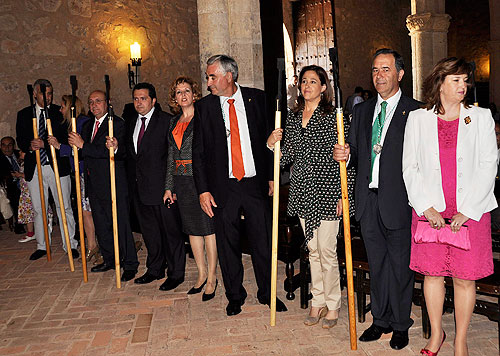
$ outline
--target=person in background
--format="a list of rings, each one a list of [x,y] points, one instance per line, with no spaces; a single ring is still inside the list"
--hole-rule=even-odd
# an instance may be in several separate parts
[[[364,101],[363,96],[362,98],[363,88],[359,86],[358,85],[355,89],[354,94],[353,94],[347,98],[344,110],[349,114],[352,114],[354,106]]]
[[[206,215],[201,208],[193,177],[192,162],[193,118],[195,114],[194,102],[201,98],[201,93],[197,84],[193,79],[181,76],[174,80],[170,88],[169,106],[172,112],[177,115],[171,120],[169,135],[169,153],[167,163],[167,172],[165,186],[164,202],[177,200],[179,208],[184,233],[188,234],[190,244],[198,270],[198,277],[194,286],[187,293],[194,294],[199,293],[206,284],[205,290],[202,296],[203,302],[214,298],[217,285],[216,273],[217,261],[217,251],[213,219]],[[208,275],[205,260],[205,249],[208,263]]]
[[[12,173],[19,179],[20,190],[20,194],[18,206],[18,223],[26,225],[27,234],[23,239],[17,240],[22,243],[34,240],[35,239],[34,232],[34,212],[30,194],[27,183],[24,177],[24,163],[25,153],[22,151],[20,151],[18,160],[20,171]],[[47,219],[50,221],[52,219]]]
[[[288,215],[293,216],[298,215],[306,238],[305,244],[309,250],[309,258],[312,284],[311,291],[313,296],[310,311],[304,321],[305,325],[311,326],[317,324],[323,316],[322,327],[327,329],[337,325],[341,303],[340,275],[336,248],[342,209],[339,163],[333,160],[332,152],[337,140],[337,128],[336,117],[332,103],[333,91],[327,74],[323,68],[315,65],[303,67],[300,73],[300,93],[297,104],[287,117],[284,143],[281,150],[281,165],[293,164],[288,205]],[[268,148],[272,148],[276,142],[282,138],[283,129],[275,129],[267,141]],[[354,179],[353,172],[350,168],[348,175],[351,198]]]
[[[87,238],[86,253],[86,259],[88,263],[95,257],[94,263],[97,264],[102,263],[102,257],[100,254],[95,235],[95,229],[89,200],[85,193],[84,167],[82,159],[79,166],[80,177],[75,177],[75,179],[80,179],[80,183],[82,202],[82,213],[84,229]],[[68,133],[72,131],[71,124],[71,115],[72,95],[62,95],[60,111],[63,116],[64,122],[68,127]],[[75,171],[72,147],[67,144],[63,144],[59,143],[56,137],[49,136],[48,141],[50,144],[60,151],[61,157],[70,157],[70,163],[73,172]],[[84,105],[80,99],[76,96],[75,101],[76,129],[80,135],[84,123],[90,119],[85,113]]]
[[[4,218],[9,224],[9,228],[17,234],[20,234],[25,232],[23,224],[18,222],[18,218],[17,214],[18,210],[18,204],[21,192],[20,189],[19,171],[20,173],[19,150],[15,149],[15,142],[14,138],[10,136],[6,136],[1,139],[0,144],[1,151],[0,156],[0,176],[1,182],[4,186],[6,191],[6,196],[8,200],[13,214],[8,213],[2,214]]]

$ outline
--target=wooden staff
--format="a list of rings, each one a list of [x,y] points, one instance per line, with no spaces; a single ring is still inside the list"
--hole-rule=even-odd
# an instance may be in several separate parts
[[[60,209],[63,226],[68,257],[71,272],[74,272],[74,265],[69,236],[66,217],[65,208],[63,199],[59,172],[56,152],[54,147],[50,145],[51,154],[53,162],[53,169],[54,171]],[[44,84],[41,84],[40,86],[43,96],[44,105],[44,109],[46,120],[47,131],[48,135],[53,136],[53,133],[51,124],[51,120],[48,115],[48,112],[46,98],[46,88]]]
[[[36,150],[35,152],[37,167],[39,187],[40,196],[43,222],[44,235],[46,246],[47,261],[51,262],[51,255],[49,235],[48,231],[47,216],[44,193],[43,184],[42,166],[41,165],[40,151]],[[33,101],[33,89],[32,85],[28,85],[27,87],[29,94],[32,110],[33,108],[33,129],[34,139],[38,139],[38,122],[36,114],[36,110]]]
[[[88,282],[87,267],[86,254],[84,234],[84,230],[82,208],[82,202],[80,181],[79,158],[78,153],[78,149],[75,144],[72,146],[73,152],[75,172],[75,186],[77,198],[78,219],[79,227],[80,242],[82,261],[83,279],[86,284]],[[75,133],[77,132],[76,127],[76,108],[75,104],[76,100],[76,93],[77,85],[76,76],[70,76],[70,81],[72,88],[71,122],[72,132]]]
[[[348,194],[346,161],[339,162],[340,168],[342,199],[342,203],[344,235],[347,277],[348,299],[349,325],[351,350],[357,350],[357,340],[356,329],[355,308],[354,295],[353,276],[352,257],[351,240],[349,207]],[[338,53],[337,48],[330,48],[329,52],[332,63],[335,89],[336,113],[337,126],[338,144],[343,146],[345,145],[343,113],[342,109],[339,79]]]
[[[276,141],[274,145],[274,164],[273,187],[273,214],[272,237],[271,273],[271,285],[270,308],[271,313],[270,318],[270,325],[275,327],[276,321],[276,301],[277,279],[277,265],[278,243],[279,210],[279,191],[280,169],[280,141]],[[278,93],[276,102],[275,123],[275,129],[281,128],[281,113],[279,105],[280,103],[284,66],[284,58],[278,58],[277,64],[279,73],[278,86]]]
[[[117,214],[116,191],[115,166],[114,151],[114,147],[109,147],[110,167],[111,191],[112,210],[113,228],[114,249],[115,261],[116,283],[117,288],[121,288],[120,261],[119,251],[118,230]],[[110,85],[109,76],[105,74],[106,90],[106,99],[108,106],[108,123],[109,137],[113,138],[113,121],[114,117],[113,108],[109,101],[109,93]]]

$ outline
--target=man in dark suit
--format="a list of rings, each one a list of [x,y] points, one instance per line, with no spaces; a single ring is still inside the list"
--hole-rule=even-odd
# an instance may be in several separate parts
[[[382,48],[375,53],[372,64],[372,77],[378,96],[359,104],[354,107],[352,120],[346,147],[335,145],[334,158],[338,161],[350,159],[348,164],[356,166],[357,172],[355,192],[356,219],[360,220],[362,234],[366,249],[370,268],[371,304],[373,323],[360,337],[360,341],[371,341],[379,339],[383,333],[394,331],[389,345],[398,351],[408,345],[408,330],[414,322],[410,317],[413,290],[414,274],[409,268],[411,237],[411,212],[402,175],[402,157],[403,139],[406,121],[409,112],[420,107],[418,102],[403,95],[399,87],[399,83],[404,75],[404,63],[402,58],[396,51]]]
[[[271,216],[268,195],[272,194],[272,154],[266,147],[266,141],[269,133],[266,112],[265,92],[257,89],[241,87],[236,83],[238,76],[238,66],[233,58],[223,55],[216,55],[208,59],[206,74],[209,88],[212,94],[200,100],[196,106],[198,113],[194,118],[193,159],[193,173],[202,208],[207,215],[215,218],[216,239],[219,258],[228,304],[226,310],[228,316],[239,314],[246,298],[247,294],[243,285],[243,268],[241,257],[240,238],[238,229],[242,210],[245,217],[245,222],[258,289],[257,296],[260,303],[270,305]],[[277,298],[277,311],[287,311],[286,306]]]
[[[33,107],[29,106],[18,112],[16,125],[17,141],[20,149],[25,153],[24,169],[25,179],[28,185],[35,215],[35,235],[37,243],[37,249],[30,257],[31,261],[38,259],[47,254],[44,235],[44,225],[41,204],[35,151],[40,149],[45,202],[45,207],[48,208],[48,189],[50,188],[55,202],[57,214],[60,222],[62,222],[61,211],[58,198],[52,159],[49,148],[46,115],[43,109],[44,105],[43,96],[40,86],[45,84],[48,116],[51,120],[53,135],[60,143],[68,143],[68,127],[63,121],[59,106],[52,104],[53,88],[50,82],[45,79],[38,79],[34,84],[35,109],[38,126],[39,139],[34,139],[33,128]],[[69,157],[60,157],[58,150],[56,152],[57,161],[68,230],[73,258],[78,258],[77,242],[74,238],[75,230],[75,222],[71,205],[71,182],[70,175],[71,169]],[[67,251],[64,235],[63,224],[59,223],[64,250]],[[50,228],[49,230],[49,242],[50,240]]]
[[[0,146],[1,150],[0,159],[0,175],[1,183],[5,185],[7,196],[13,211],[13,217],[8,219],[10,228],[14,230],[15,233],[21,234],[25,232],[23,226],[17,222],[20,193],[19,181],[20,173],[20,166],[18,160],[20,151],[15,149],[15,141],[13,137],[7,136],[0,139]],[[21,242],[26,242],[35,239],[34,235],[18,240]]]
[[[156,91],[153,85],[146,83],[138,83],[133,90],[133,97],[136,114],[134,118],[130,117],[127,121],[126,147],[128,180],[134,206],[139,222],[140,227],[148,252],[146,264],[147,270],[145,274],[134,281],[138,284],[146,284],[164,277],[166,264],[168,265],[166,281],[160,286],[160,290],[168,291],[174,289],[184,281],[185,262],[184,238],[180,226],[180,217],[177,210],[176,203],[167,209],[163,203],[168,149],[168,136],[171,116],[156,107]],[[108,141],[108,145],[116,146],[116,139],[112,142]]]
[[[76,133],[70,132],[68,141],[70,145],[76,145],[81,151],[81,155],[84,161],[85,183],[85,192],[89,199],[100,249],[104,262],[91,268],[91,272],[104,272],[115,268],[114,257],[113,227],[111,193],[109,151],[106,145],[106,136],[109,136],[109,127],[108,106],[106,102],[106,94],[99,90],[91,92],[88,100],[90,109],[95,118],[84,123],[81,136]],[[120,280],[125,281],[133,279],[137,273],[138,261],[134,242],[129,222],[129,205],[125,166],[125,147],[117,149],[114,157],[115,161],[116,195],[120,263],[124,270]],[[113,133],[118,142],[124,142],[125,134],[125,125],[123,120],[117,116],[113,117]]]

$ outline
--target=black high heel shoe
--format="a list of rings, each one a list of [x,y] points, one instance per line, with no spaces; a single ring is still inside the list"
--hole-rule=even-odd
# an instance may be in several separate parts
[[[216,279],[215,287],[213,292],[208,294],[207,293],[203,293],[202,297],[202,301],[208,301],[214,298],[218,283],[218,280]]]
[[[200,293],[207,282],[207,278],[199,287],[193,287],[186,293],[189,294],[195,294]]]

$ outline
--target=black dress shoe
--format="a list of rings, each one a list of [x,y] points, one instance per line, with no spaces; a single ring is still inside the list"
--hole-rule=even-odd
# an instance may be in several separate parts
[[[167,278],[163,284],[159,287],[159,290],[166,291],[172,290],[176,288],[181,284],[185,281],[184,280],[183,278],[181,279]]]
[[[152,282],[156,280],[163,279],[164,277],[164,275],[159,276],[155,276],[146,272],[145,274],[140,277],[134,280],[135,285],[136,284],[147,284]]]
[[[387,334],[393,331],[392,327],[390,327],[390,326],[386,328],[378,326],[374,324],[373,324],[367,329],[366,329],[360,337],[359,340],[363,342],[366,342],[378,340],[382,335],[383,334]]]
[[[26,233],[25,229],[23,225],[18,223],[15,223],[14,230],[15,234],[22,234]]]
[[[391,348],[396,350],[400,350],[407,346],[409,342],[408,331],[402,331],[394,330],[393,333],[390,343]]]
[[[244,303],[246,301],[242,300],[244,301],[229,301],[228,306],[227,304],[226,310],[227,316],[233,316],[238,314],[242,312],[241,307]]]
[[[196,294],[200,293],[207,282],[207,278],[199,287],[194,287],[194,286],[186,293],[189,294]]]
[[[276,298],[276,311],[279,312],[283,312],[288,311],[288,310],[285,304],[278,298]],[[268,305],[270,308],[270,298],[258,298],[259,303],[262,304]]]
[[[72,247],[71,252],[72,250],[72,255],[73,259],[79,258],[80,255],[77,249],[73,249]]]
[[[45,250],[41,250],[37,249],[30,257],[29,259],[32,260],[37,260],[42,257],[46,255],[47,254]]]
[[[214,298],[218,283],[218,280],[216,280],[214,291],[211,293],[203,293],[202,297],[202,301],[208,301]]]
[[[102,263],[103,264],[99,264],[91,268],[91,272],[104,272],[115,268],[114,266],[110,264]]]
[[[133,279],[137,273],[137,270],[124,270],[124,271],[121,277],[121,281],[123,281],[125,282]]]

